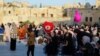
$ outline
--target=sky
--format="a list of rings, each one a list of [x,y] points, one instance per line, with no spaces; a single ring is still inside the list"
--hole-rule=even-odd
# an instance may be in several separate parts
[[[65,4],[72,4],[77,3],[81,2],[79,3],[84,4],[88,2],[92,5],[95,5],[95,1],[97,0],[5,0],[3,1],[9,2],[16,1],[23,2],[24,1],[29,3],[33,5],[37,5],[37,6],[41,4],[44,5],[48,5],[59,6],[63,6]]]

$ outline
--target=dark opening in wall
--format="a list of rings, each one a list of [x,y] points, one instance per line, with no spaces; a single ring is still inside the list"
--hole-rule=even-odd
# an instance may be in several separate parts
[[[63,12],[63,17],[67,17],[67,9],[64,9]]]
[[[92,22],[92,17],[90,17],[90,22]]]
[[[10,14],[11,14],[11,11],[7,12]]]
[[[52,17],[55,15],[51,14],[51,18]]]
[[[45,17],[45,14],[44,13],[40,16]]]
[[[67,14],[65,13],[64,12],[63,17],[67,17]]]
[[[99,18],[99,23],[100,21],[100,16]]]
[[[86,16],[85,21],[88,22],[88,17],[87,18]]]

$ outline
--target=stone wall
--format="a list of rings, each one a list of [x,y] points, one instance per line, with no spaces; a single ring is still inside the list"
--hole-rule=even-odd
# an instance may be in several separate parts
[[[93,9],[89,8],[91,9],[84,8],[84,6],[82,6],[82,7],[77,4],[76,5],[75,4],[73,8],[71,4],[71,7],[62,7],[64,6],[60,7],[54,6],[56,7],[52,6],[49,6],[40,8],[34,7],[29,7],[29,3],[28,6],[26,3],[25,6],[21,6],[25,4],[20,4],[19,2],[17,6],[17,3],[7,4],[5,6],[1,6],[2,3],[0,3],[0,7],[1,5],[0,10],[0,23],[17,22],[15,23],[17,23],[21,21],[25,21],[29,20],[30,22],[34,22],[33,21],[37,24],[39,24],[45,21],[65,21],[70,23],[68,24],[73,24],[74,23],[73,20],[74,16],[75,8],[77,8],[82,16],[81,24],[82,23],[87,23],[94,24],[92,23],[98,22],[99,24],[100,20],[99,17],[100,19],[100,9]],[[67,16],[65,17],[63,17],[64,11],[66,9]],[[89,17],[88,22],[86,21],[86,17],[88,17],[88,19]],[[92,17],[92,21],[90,22],[90,17]],[[3,0],[2,1],[3,3]]]

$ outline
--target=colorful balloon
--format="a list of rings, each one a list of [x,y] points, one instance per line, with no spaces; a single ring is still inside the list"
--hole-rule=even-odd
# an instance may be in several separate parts
[[[78,23],[81,22],[81,16],[78,10],[75,10],[74,21],[74,22]]]
[[[43,27],[46,32],[49,33],[54,29],[54,24],[51,22],[47,22],[47,21],[43,23]]]

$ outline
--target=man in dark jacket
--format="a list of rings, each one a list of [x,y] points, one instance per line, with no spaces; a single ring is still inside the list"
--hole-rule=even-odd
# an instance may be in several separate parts
[[[100,56],[100,39],[97,43],[97,48],[95,48],[95,56]]]
[[[62,55],[66,56],[67,55],[72,55],[70,56],[74,55],[75,51],[75,46],[74,46],[72,38],[72,34],[70,33],[66,33],[64,36],[65,39],[64,40],[65,43],[63,47],[62,48]]]

